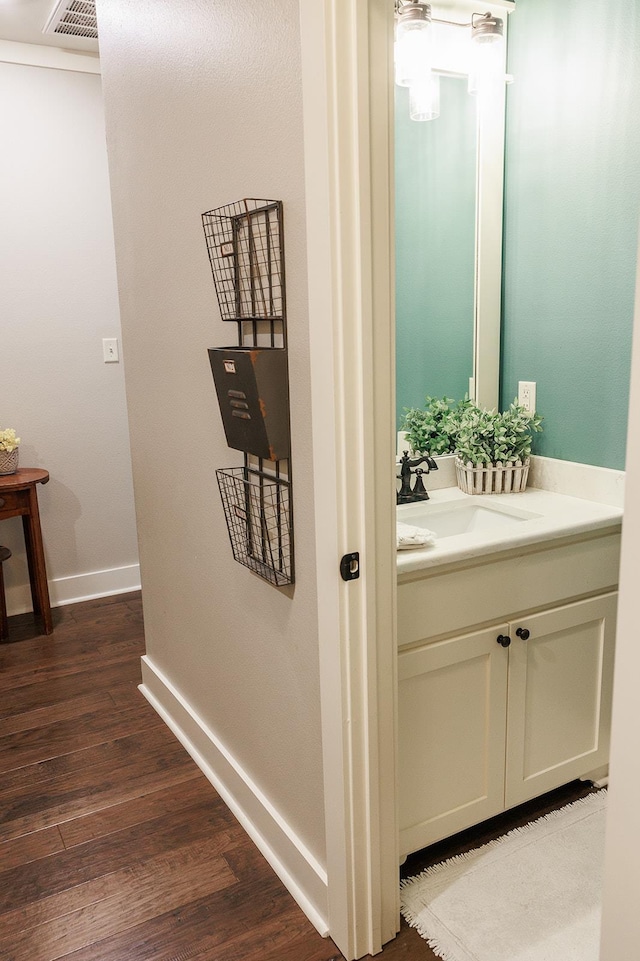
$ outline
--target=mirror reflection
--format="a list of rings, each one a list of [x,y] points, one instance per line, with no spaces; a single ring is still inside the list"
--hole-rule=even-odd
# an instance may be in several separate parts
[[[395,85],[396,319],[397,415],[400,428],[406,408],[423,407],[426,395],[461,399],[469,390],[469,381],[474,371],[474,313],[476,209],[477,99],[468,95],[466,77],[444,76],[440,78],[440,115],[436,121],[418,124],[409,118],[408,88]]]

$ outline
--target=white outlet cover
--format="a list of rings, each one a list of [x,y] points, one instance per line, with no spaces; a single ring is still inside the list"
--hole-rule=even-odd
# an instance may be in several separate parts
[[[534,414],[536,410],[536,382],[518,382],[518,403]]]

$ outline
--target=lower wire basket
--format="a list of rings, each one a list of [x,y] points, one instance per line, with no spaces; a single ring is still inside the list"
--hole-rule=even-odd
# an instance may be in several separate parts
[[[247,467],[218,469],[216,473],[234,559],[271,583],[280,586],[294,583],[291,519],[290,486],[287,480]]]

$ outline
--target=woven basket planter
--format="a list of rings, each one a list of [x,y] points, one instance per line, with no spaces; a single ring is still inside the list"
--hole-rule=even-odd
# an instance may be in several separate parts
[[[509,462],[505,464],[481,465],[464,464],[460,459],[456,458],[455,466],[458,486],[464,493],[471,494],[508,493],[523,492],[526,488],[530,462],[529,457],[524,461]]]
[[[5,475],[17,472],[18,466],[19,448],[16,448],[10,452],[4,450],[0,450],[0,475]]]

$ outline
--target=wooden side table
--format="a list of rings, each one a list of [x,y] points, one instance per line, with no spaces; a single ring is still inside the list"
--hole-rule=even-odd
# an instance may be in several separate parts
[[[49,473],[45,470],[33,468],[21,468],[17,472],[7,475],[0,475],[0,521],[21,515],[27,556],[34,615],[41,616],[44,634],[52,634],[53,628],[38,504],[36,485],[49,482]]]

